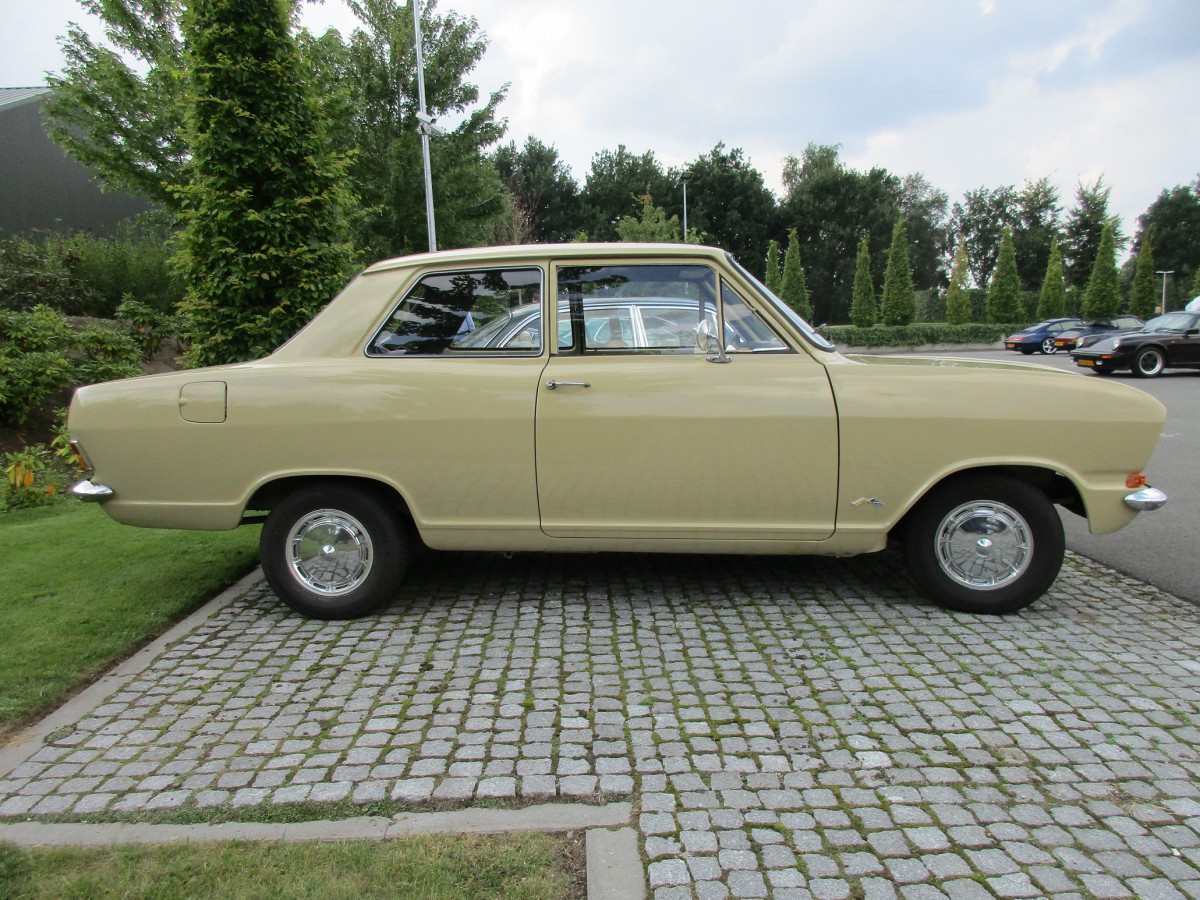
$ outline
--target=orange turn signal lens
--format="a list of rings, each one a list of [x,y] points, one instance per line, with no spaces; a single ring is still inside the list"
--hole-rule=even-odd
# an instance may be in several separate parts
[[[90,470],[92,467],[90,463],[78,442],[72,439],[69,444],[75,455],[77,462],[81,469]]]
[[[1139,472],[1128,475],[1126,479],[1126,487],[1130,489],[1135,489],[1143,487],[1147,485],[1147,479],[1145,475]]]

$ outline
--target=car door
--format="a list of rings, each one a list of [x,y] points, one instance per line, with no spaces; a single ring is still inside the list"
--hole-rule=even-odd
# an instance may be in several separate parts
[[[781,341],[711,266],[692,264],[613,264],[554,266],[559,315],[571,318],[570,345],[559,347],[549,360],[538,388],[535,434],[538,496],[542,528],[550,536],[592,538],[818,540],[832,535],[837,495],[837,420],[830,386],[823,365]],[[594,320],[589,310],[609,308],[618,296],[635,309],[691,304],[693,328],[675,317],[678,328],[637,329],[640,346],[606,346],[583,325]],[[716,321],[718,314],[726,325],[738,318],[738,333],[761,329],[758,339],[728,343],[736,352],[700,352],[695,337],[705,319]]]
[[[1200,316],[1192,315],[1189,323],[1185,322],[1185,330],[1177,339],[1170,342],[1167,348],[1169,362],[1174,365],[1193,366],[1200,365],[1200,335],[1197,331],[1200,327]]]

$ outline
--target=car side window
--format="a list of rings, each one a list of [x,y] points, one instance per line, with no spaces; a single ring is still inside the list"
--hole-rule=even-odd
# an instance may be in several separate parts
[[[722,303],[728,352],[788,352],[789,348],[745,301],[742,297],[727,284],[722,284]]]
[[[542,346],[541,310],[542,270],[531,268],[463,270],[430,274],[423,277],[406,294],[382,328],[375,335],[367,347],[367,354],[374,357],[503,354],[538,355]]]
[[[557,269],[558,348],[560,352],[606,353],[610,352],[695,353],[698,324],[706,318],[716,321],[716,275],[709,266],[689,264],[619,264],[588,266],[562,266]]]

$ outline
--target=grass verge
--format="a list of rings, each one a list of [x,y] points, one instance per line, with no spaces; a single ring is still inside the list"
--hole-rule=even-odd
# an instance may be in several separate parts
[[[279,844],[232,842],[210,845],[134,846],[113,848],[24,850],[0,843],[0,895],[20,900],[47,898],[232,898],[394,898],[530,898],[569,898],[585,896],[579,873],[584,869],[581,835],[523,834],[496,836],[463,835],[451,840],[434,836],[415,836],[384,843],[359,841],[334,844]]]
[[[229,532],[190,532],[132,528],[114,523],[98,507],[66,502],[56,506],[0,514],[0,544],[4,549],[4,577],[0,584],[0,704],[0,741],[62,700],[249,569],[256,558],[258,527],[245,527]]]

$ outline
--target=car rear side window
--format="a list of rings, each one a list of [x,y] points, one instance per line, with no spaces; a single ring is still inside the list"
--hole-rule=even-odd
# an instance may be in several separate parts
[[[409,291],[368,345],[367,355],[377,357],[479,355],[537,355],[543,346],[541,316],[542,271],[537,267],[452,271],[426,275]]]

